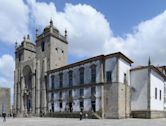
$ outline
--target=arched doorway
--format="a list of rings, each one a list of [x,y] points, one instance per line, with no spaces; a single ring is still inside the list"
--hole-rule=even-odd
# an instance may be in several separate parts
[[[30,114],[32,111],[32,73],[31,69],[28,65],[26,66],[25,66],[23,70],[23,74],[25,85],[23,97],[24,105],[25,114]]]

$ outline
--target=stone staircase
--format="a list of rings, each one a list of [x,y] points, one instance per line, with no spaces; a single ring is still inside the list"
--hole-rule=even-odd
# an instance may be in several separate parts
[[[102,118],[99,114],[95,113],[92,113],[91,118],[94,119],[102,119]]]

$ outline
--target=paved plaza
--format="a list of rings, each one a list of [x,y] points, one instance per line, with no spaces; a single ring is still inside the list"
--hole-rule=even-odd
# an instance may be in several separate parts
[[[85,119],[81,121],[79,119],[75,119],[57,118],[17,118],[13,119],[8,117],[6,122],[3,122],[2,117],[1,119],[0,126],[166,126],[166,119],[119,119],[121,120],[115,119],[103,119],[99,120],[93,119],[89,119],[85,120]]]

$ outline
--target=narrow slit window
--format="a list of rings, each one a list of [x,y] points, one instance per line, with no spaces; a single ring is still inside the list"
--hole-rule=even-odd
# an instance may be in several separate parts
[[[155,99],[157,99],[157,88],[155,88]]]

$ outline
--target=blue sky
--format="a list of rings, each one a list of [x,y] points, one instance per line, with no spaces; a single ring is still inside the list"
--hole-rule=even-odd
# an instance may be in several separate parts
[[[64,7],[66,3],[71,3],[75,5],[80,3],[83,4],[87,4],[93,7],[98,11],[99,11],[104,14],[104,15],[109,22],[113,31],[114,34],[118,36],[122,36],[127,33],[132,31],[133,27],[140,23],[141,22],[150,19],[159,14],[163,12],[166,8],[166,1],[162,0],[159,1],[155,0],[139,0],[135,1],[131,0],[104,0],[104,3],[103,1],[95,0],[37,0],[40,2],[45,2],[47,3],[52,2],[55,4],[58,11],[63,11]],[[6,53],[11,55],[14,56],[13,49],[14,49],[13,45],[9,45],[8,42],[6,42],[1,44],[0,49],[1,50],[0,55],[1,56]],[[71,56],[72,61],[74,60]],[[30,29],[32,30],[31,32],[35,29]],[[12,41],[17,41],[15,40],[14,40]]]
[[[104,14],[104,15],[110,23],[113,30],[114,34],[118,35],[122,35],[128,32],[131,32],[133,26],[135,26],[141,22],[142,21],[153,18],[155,16],[163,12],[166,8],[166,1],[164,0],[156,1],[158,0],[106,0],[102,1],[96,0],[52,0],[57,6],[57,10],[62,11],[63,11],[66,2],[69,3],[75,4],[79,4],[79,3],[91,5],[93,7],[97,10]],[[51,1],[49,0],[40,0],[38,1],[43,1],[48,3]]]
[[[96,0],[13,0],[15,1],[7,0],[0,0],[0,86],[13,87],[13,72],[15,64],[14,59],[15,54],[14,50],[16,41],[20,44],[24,35],[30,34],[33,41],[35,28],[38,28],[40,33],[49,23],[50,18],[52,18],[56,27],[60,30],[61,34],[64,34],[64,29],[68,29],[69,54],[68,61],[70,63],[100,54],[106,54],[121,51],[135,62],[133,66],[140,65],[146,65],[150,55],[153,65],[166,65],[166,59],[164,58],[166,54],[166,15],[166,0],[106,0],[102,1]]]

